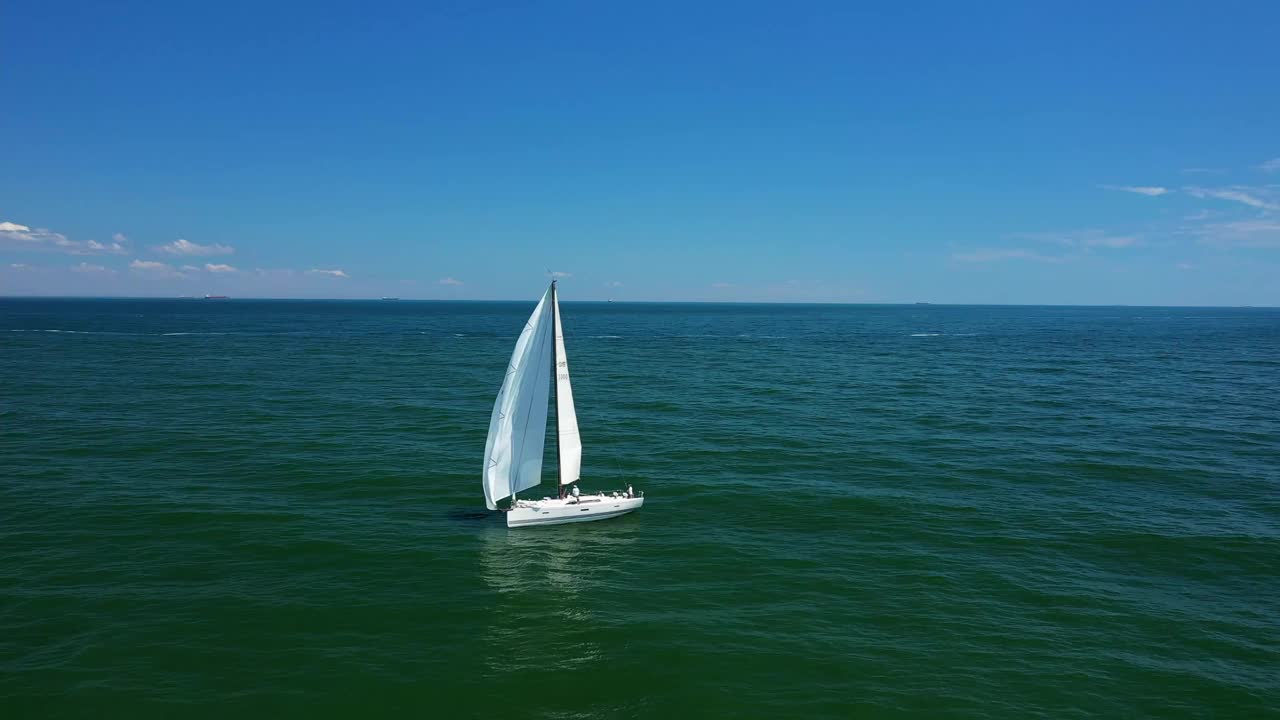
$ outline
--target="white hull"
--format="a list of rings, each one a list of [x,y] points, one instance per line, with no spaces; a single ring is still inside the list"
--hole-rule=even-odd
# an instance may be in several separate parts
[[[643,504],[643,497],[627,497],[623,494],[613,495],[604,493],[596,495],[583,495],[579,498],[544,498],[540,500],[520,500],[507,513],[507,526],[511,528],[541,525],[550,525],[601,520],[622,515],[640,508]]]

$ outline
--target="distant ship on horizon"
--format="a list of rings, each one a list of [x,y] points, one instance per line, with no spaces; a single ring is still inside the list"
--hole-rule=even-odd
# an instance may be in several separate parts
[[[386,301],[397,301],[401,299],[398,297],[389,297],[383,296],[385,297],[381,297],[381,300]]]
[[[210,300],[225,300],[230,299],[229,296],[223,295],[212,295],[206,294],[203,299]]]

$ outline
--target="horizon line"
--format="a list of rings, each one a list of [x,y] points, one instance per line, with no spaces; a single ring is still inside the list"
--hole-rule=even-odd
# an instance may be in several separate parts
[[[1182,308],[1280,309],[1280,305],[1150,304],[1115,303],[975,303],[953,302],[864,302],[763,300],[757,301],[741,300],[564,300],[564,304],[585,303],[612,304],[680,304],[715,305],[796,305],[942,307],[1085,307]],[[536,302],[536,300],[510,299],[403,298],[399,297],[331,297],[278,297],[254,296],[209,298],[197,296],[35,295],[0,295],[0,300],[180,300],[225,302],[246,301],[341,302],[429,302],[452,303],[513,303]]]

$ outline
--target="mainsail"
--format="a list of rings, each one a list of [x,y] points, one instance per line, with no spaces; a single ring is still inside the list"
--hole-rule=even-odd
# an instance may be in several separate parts
[[[582,449],[569,374],[558,300],[553,287],[554,325],[555,332],[557,421],[560,479],[560,485],[568,485],[578,480],[580,476]]]
[[[497,509],[496,502],[540,483],[548,410],[550,386],[548,378],[552,368],[553,326],[551,317],[554,301],[550,288],[539,302],[516,343],[504,381],[494,405],[486,447],[483,486],[487,507],[492,510]],[[577,442],[575,419],[574,443]]]

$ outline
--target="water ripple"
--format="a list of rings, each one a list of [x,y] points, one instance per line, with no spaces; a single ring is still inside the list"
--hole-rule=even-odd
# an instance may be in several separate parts
[[[294,715],[425,714],[449,717],[1096,717],[1262,717],[1280,706],[1280,605],[1274,585],[1280,562],[1280,405],[1273,379],[1280,355],[1280,313],[1255,310],[565,304],[588,488],[635,485],[649,492],[643,512],[604,523],[511,533],[481,504],[477,478],[490,408],[512,340],[531,304],[0,300],[0,371],[0,468],[0,705],[6,717],[168,715],[207,711]]]

